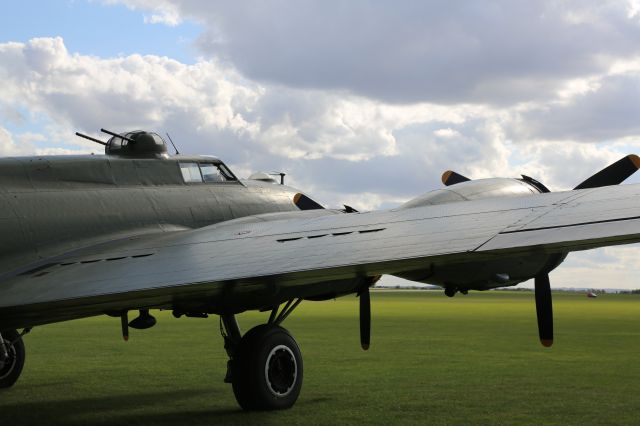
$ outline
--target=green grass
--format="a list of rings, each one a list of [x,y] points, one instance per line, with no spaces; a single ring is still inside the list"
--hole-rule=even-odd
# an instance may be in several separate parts
[[[119,319],[96,318],[36,328],[27,338],[27,363],[22,377],[14,388],[0,392],[0,425],[39,424],[287,424],[416,423],[445,424],[639,424],[640,415],[640,295],[604,295],[594,300],[581,295],[554,294],[556,342],[550,350],[538,344],[533,293],[499,292],[475,293],[450,299],[437,292],[373,292],[372,348],[366,353],[359,348],[357,298],[351,297],[320,303],[304,302],[284,324],[298,340],[304,359],[304,384],[298,403],[288,411],[264,413],[244,413],[237,408],[230,386],[222,382],[226,367],[226,358],[216,319],[173,319],[169,313],[158,313],[158,325],[148,331],[132,331],[131,340],[125,344],[119,335]],[[244,329],[267,319],[267,313],[248,313],[239,317]]]

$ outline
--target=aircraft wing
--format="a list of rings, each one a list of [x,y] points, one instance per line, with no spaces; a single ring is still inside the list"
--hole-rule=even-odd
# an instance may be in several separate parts
[[[621,185],[513,198],[499,198],[376,212],[343,214],[335,211],[321,210],[240,219],[193,230],[135,238],[87,248],[45,260],[22,273],[0,277],[0,328],[17,328],[129,309],[180,307],[185,310],[234,313],[249,309],[268,308],[272,303],[299,297],[316,297],[333,293],[346,280],[425,269],[431,266],[531,253],[561,253],[609,245],[640,242],[640,185]]]

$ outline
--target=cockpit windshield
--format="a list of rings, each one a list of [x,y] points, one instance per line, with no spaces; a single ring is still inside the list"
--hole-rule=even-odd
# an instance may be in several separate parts
[[[222,163],[208,162],[179,162],[180,168],[185,183],[196,183],[201,182],[210,183],[221,182],[238,181],[234,174],[229,170],[227,166]]]

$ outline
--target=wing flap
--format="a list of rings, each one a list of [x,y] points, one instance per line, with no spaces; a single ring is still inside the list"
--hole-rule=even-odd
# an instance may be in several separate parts
[[[612,245],[633,243],[640,241],[640,218],[635,218],[588,223],[576,225],[567,225],[556,227],[536,228],[529,230],[514,231],[501,233],[481,247],[477,252],[509,252],[513,254],[524,252],[538,252],[542,251],[550,253],[565,252],[584,250]]]

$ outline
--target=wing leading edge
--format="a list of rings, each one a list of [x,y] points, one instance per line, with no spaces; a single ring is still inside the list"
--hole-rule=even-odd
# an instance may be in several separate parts
[[[178,306],[218,313],[262,308],[274,302],[296,297],[312,297],[339,292],[359,278],[424,269],[433,264],[442,265],[507,256],[520,256],[530,253],[562,253],[602,246],[640,242],[640,185],[617,186],[537,195],[507,199],[491,199],[368,213],[336,214],[328,211],[311,215],[301,212],[300,217],[289,214],[281,220],[243,219],[193,230],[116,242],[49,259],[24,273],[0,281],[0,328],[16,328],[100,314],[108,311],[144,308],[173,308]]]

